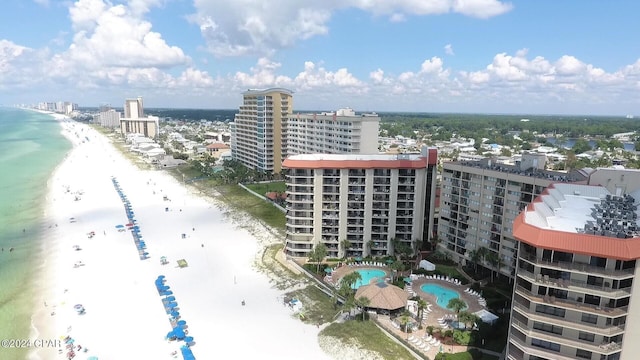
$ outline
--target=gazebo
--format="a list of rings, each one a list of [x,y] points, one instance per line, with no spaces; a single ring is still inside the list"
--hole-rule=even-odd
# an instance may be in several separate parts
[[[378,282],[373,284],[360,286],[356,293],[355,298],[365,297],[369,299],[370,303],[367,307],[376,309],[392,311],[404,308],[407,304],[408,294],[400,287],[382,282]]]

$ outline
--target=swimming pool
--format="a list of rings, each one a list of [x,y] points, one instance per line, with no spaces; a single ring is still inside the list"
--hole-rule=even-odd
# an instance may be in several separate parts
[[[378,269],[357,269],[356,271],[361,275],[361,279],[356,282],[352,287],[353,289],[357,289],[361,286],[370,284],[371,280],[375,278],[382,282],[386,276],[386,272],[382,270]]]
[[[460,298],[459,293],[453,290],[441,286],[436,284],[428,283],[429,284],[424,284],[419,288],[425,292],[435,296],[437,299],[436,304],[442,308],[447,309],[447,306],[450,300],[454,298]]]

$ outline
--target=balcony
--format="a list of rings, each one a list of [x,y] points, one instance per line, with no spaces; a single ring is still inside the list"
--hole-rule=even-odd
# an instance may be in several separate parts
[[[588,293],[590,294],[608,298],[623,298],[631,295],[631,288],[615,289],[603,286],[598,286],[585,283],[587,282],[573,280],[550,278],[547,276],[542,276],[541,274],[535,275],[528,271],[519,268],[517,274],[521,277],[526,279],[532,283],[566,290],[581,293]]]
[[[527,344],[523,341],[512,336],[508,339],[511,345],[515,345],[526,354],[537,356],[541,358],[547,359],[562,360],[575,360],[575,358],[562,355],[561,353],[548,350],[539,347],[535,347]],[[523,360],[519,358],[515,360]]]
[[[612,270],[594,266],[588,264],[573,262],[551,261],[542,259],[530,254],[522,254],[521,258],[535,265],[573,272],[579,272],[591,275],[601,275],[615,279],[619,279],[632,277],[636,269]]]
[[[511,319],[511,325],[527,336],[559,344],[562,346],[568,346],[573,348],[586,350],[607,355],[619,351],[621,348],[621,344],[613,343],[607,343],[597,344],[592,342],[582,341],[576,339],[572,339],[555,334],[549,333],[527,327],[528,325],[518,320]]]
[[[518,285],[515,292],[532,302],[540,304],[549,305],[574,311],[593,314],[606,317],[615,317],[627,315],[628,311],[628,306],[626,306],[615,308],[605,307],[588,304],[580,302],[573,298],[561,299],[553,297],[545,297],[533,294],[525,288]]]
[[[565,318],[534,312],[515,300],[512,305],[513,309],[530,319],[530,320],[557,325],[564,327],[592,333],[603,336],[612,337],[624,333],[624,326],[617,326],[609,325],[603,328],[594,326],[595,325],[580,322],[576,322],[568,320]]]

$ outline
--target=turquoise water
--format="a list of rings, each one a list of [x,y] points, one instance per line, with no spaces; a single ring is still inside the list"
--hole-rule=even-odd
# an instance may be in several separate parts
[[[436,284],[429,283],[421,286],[420,289],[424,292],[434,295],[437,299],[436,304],[442,308],[447,309],[447,306],[450,300],[454,298],[460,298],[459,293],[453,290],[441,286]]]
[[[35,285],[34,280],[42,266],[41,238],[41,220],[43,213],[48,180],[52,172],[72,146],[60,133],[60,125],[52,116],[31,111],[0,107],[0,247],[4,249],[0,253],[0,324],[0,339],[28,337],[32,313],[35,306]],[[1,349],[3,354],[9,356],[6,349]]]
[[[377,278],[382,282],[386,276],[386,272],[382,270],[378,269],[357,269],[356,271],[360,274],[361,278],[353,285],[353,289],[357,289],[361,286],[370,284],[372,279]]]

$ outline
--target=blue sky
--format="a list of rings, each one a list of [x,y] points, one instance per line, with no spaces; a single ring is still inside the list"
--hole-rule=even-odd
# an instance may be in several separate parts
[[[636,27],[640,2],[627,0],[613,2],[589,0],[537,1],[459,0],[133,0],[4,0],[0,20],[0,104],[32,104],[43,101],[72,101],[86,107],[108,103],[120,107],[126,97],[144,96],[146,107],[238,108],[243,90],[283,86],[294,91],[294,110],[330,110],[348,106],[360,111],[396,111],[620,115],[640,113],[640,28]]]

